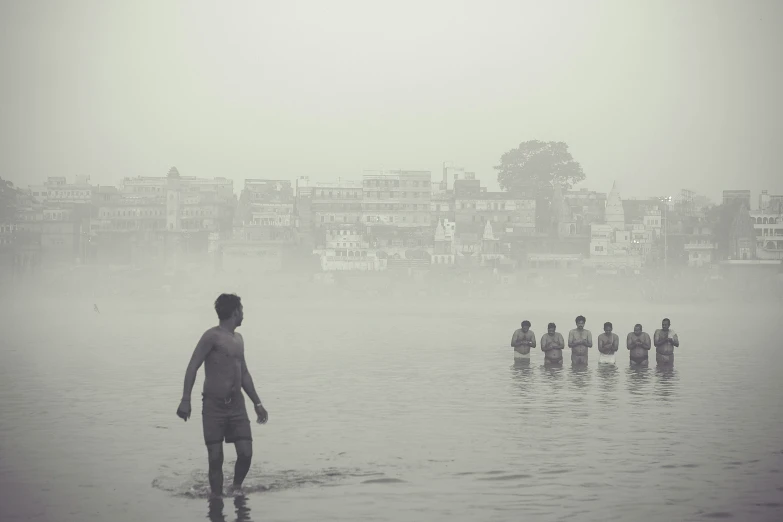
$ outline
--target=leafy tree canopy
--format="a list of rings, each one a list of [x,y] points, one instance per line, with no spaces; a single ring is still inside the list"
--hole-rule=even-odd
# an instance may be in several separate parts
[[[507,152],[501,157],[500,165],[494,167],[498,172],[498,182],[501,188],[512,193],[521,194],[537,197],[549,197],[553,190],[553,182],[558,182],[565,190],[586,179],[581,165],[568,153],[568,145],[563,142],[544,142],[537,140],[522,142],[518,147]]]
[[[0,178],[0,222],[10,222],[14,220],[16,208],[16,199],[18,191],[10,181]]]

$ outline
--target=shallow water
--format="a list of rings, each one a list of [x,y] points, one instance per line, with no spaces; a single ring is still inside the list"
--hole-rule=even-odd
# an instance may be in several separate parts
[[[586,303],[528,312],[500,303],[329,304],[325,302],[261,304],[245,297],[245,337],[250,368],[271,417],[267,426],[253,425],[255,455],[243,498],[209,504],[199,406],[188,424],[175,417],[186,362],[201,332],[214,323],[210,303],[101,301],[101,314],[93,313],[92,302],[45,300],[9,311],[0,321],[5,336],[0,353],[0,520],[85,521],[189,520],[339,521],[569,520],[708,520],[777,521],[783,519],[783,411],[778,309],[763,308],[710,312],[654,306],[595,309]],[[595,339],[605,319],[613,321],[621,340],[637,321],[650,333],[666,314],[682,340],[673,371],[628,369],[627,351],[621,350],[617,366],[600,366],[594,349],[587,369],[544,369],[540,350],[534,353],[529,367],[515,367],[508,342],[521,319],[529,318],[539,339],[551,319],[565,335],[578,312],[586,315]],[[233,472],[234,449],[226,446],[226,483]],[[193,395],[196,400],[204,377],[200,373]]]

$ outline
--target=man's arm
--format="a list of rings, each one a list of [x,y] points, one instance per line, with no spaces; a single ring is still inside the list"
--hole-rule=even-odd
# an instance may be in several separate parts
[[[568,347],[571,348],[577,347],[579,343],[575,340],[574,330],[570,330],[568,336]]]
[[[644,349],[649,350],[651,349],[651,342],[649,334],[645,333],[643,335],[642,345]]]
[[[541,350],[544,352],[548,351],[549,347],[546,338],[546,333],[541,339]]]
[[[558,348],[562,350],[563,348],[564,350],[565,343],[564,339],[562,335],[563,334],[558,333],[557,338],[557,340]]]
[[[254,406],[261,404],[261,401],[255,389],[253,380],[247,367],[243,350],[241,361],[242,375],[242,388],[251,400]]]
[[[675,333],[671,339],[672,339],[672,343],[674,347],[679,347],[679,342],[677,334]]]
[[[591,330],[590,332],[588,329],[587,334],[586,341],[584,341],[585,345],[587,348],[591,348],[593,345]]]
[[[182,401],[190,401],[192,389],[193,388],[198,371],[201,366],[213,347],[213,332],[211,328],[205,332],[202,336],[194,350],[185,373]]]
[[[529,344],[531,348],[535,348],[536,346],[536,339],[535,334],[531,332],[531,334],[529,337]]]
[[[612,352],[617,352],[619,349],[619,337],[618,335],[613,333],[612,336]]]
[[[666,344],[666,340],[664,336],[660,334],[662,334],[662,330],[657,329],[654,333],[653,340],[653,342],[656,348],[657,348],[665,344]]]
[[[628,332],[626,341],[627,349],[629,350],[633,349],[635,345],[635,341],[633,338],[633,334]]]
[[[515,331],[513,335],[512,334],[511,346],[515,348],[518,346],[519,338],[519,331]]]

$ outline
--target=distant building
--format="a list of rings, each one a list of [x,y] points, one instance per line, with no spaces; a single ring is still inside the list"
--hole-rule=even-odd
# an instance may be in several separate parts
[[[779,214],[783,213],[783,195],[770,195],[767,190],[763,190],[759,196],[759,203],[758,210],[766,212]]]
[[[94,252],[98,259],[105,262],[159,264],[166,261],[175,266],[183,256],[207,254],[211,235],[216,234],[230,237],[235,206],[232,180],[220,177],[209,179],[181,175],[176,167],[172,167],[166,176],[125,178],[121,180],[118,187],[95,187],[92,199],[92,210],[89,228],[89,249]]]
[[[364,236],[361,225],[355,224],[351,225],[341,225],[325,230],[326,238],[324,247],[316,249],[314,253],[320,256],[321,268],[324,272],[334,271],[381,271],[387,269],[387,259],[380,257],[377,249],[372,247],[369,242]]]
[[[363,176],[363,190],[362,209],[365,225],[369,226],[386,225],[392,225],[398,227],[430,227],[431,179],[431,171],[398,171],[366,171]]]
[[[757,257],[764,260],[783,259],[783,212],[779,211],[772,211],[773,206],[767,205],[768,210],[749,211],[749,216],[755,230],[756,250]]]
[[[615,230],[625,230],[625,213],[623,203],[616,186],[614,182],[606,201],[605,216],[605,224]]]
[[[723,190],[723,196],[722,203],[725,205],[737,204],[738,205],[744,205],[746,209],[751,209],[751,190]]]
[[[312,182],[305,185],[309,188],[310,208],[314,228],[327,227],[339,227],[343,225],[362,223],[363,185],[361,181],[339,179],[334,181]],[[305,187],[300,184],[301,189]]]
[[[644,220],[638,220],[632,223],[626,223],[625,208],[615,182],[606,200],[605,220],[603,224],[590,224],[590,257],[584,263],[599,272],[613,273],[640,270],[646,257],[650,252],[655,229],[645,226]]]
[[[736,212],[730,228],[729,239],[729,260],[749,260],[756,259],[757,241],[755,227],[755,220],[751,218],[748,207],[742,202]]]
[[[569,190],[564,193],[564,199],[569,206],[575,225],[577,235],[589,234],[589,228],[592,223],[604,223],[607,198],[607,194],[594,191],[589,191],[585,188],[577,190]]]

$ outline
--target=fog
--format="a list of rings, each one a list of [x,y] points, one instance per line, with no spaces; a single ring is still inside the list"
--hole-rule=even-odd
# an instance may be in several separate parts
[[[358,1],[236,2],[79,1],[67,2],[31,0],[0,5],[0,63],[6,80],[0,84],[3,113],[0,174],[20,186],[38,183],[48,175],[89,175],[95,184],[112,185],[123,176],[161,175],[174,164],[186,175],[230,177],[238,187],[246,176],[291,179],[304,174],[321,181],[360,175],[363,169],[396,168],[438,171],[443,160],[457,160],[492,189],[496,182],[492,168],[503,153],[525,139],[565,140],[588,176],[583,186],[606,191],[616,179],[627,198],[670,193],[685,187],[716,199],[724,187],[783,192],[776,152],[783,143],[782,111],[778,96],[783,84],[780,62],[782,9],[780,1],[668,1],[534,2],[530,1],[369,3]]]
[[[366,521],[638,520],[729,518],[752,522],[781,520],[783,409],[778,329],[783,293],[783,183],[778,155],[783,146],[783,2],[777,1],[359,1],[18,0],[0,3],[0,427],[0,521],[195,520]],[[579,315],[595,340],[609,321],[620,340],[616,358],[590,346],[582,359],[546,362],[541,343],[527,353],[515,352],[512,335],[526,320],[539,341],[553,322],[566,339]],[[206,439],[208,365],[226,372],[210,382],[234,387],[217,399],[226,442]],[[625,338],[638,322],[652,338],[666,317],[676,333],[632,358]],[[243,303],[219,321],[216,297],[236,293]],[[244,490],[212,485],[222,466],[225,487],[245,463]],[[200,346],[208,348],[189,396],[187,382]],[[238,417],[250,434],[229,442],[228,425]],[[250,373],[259,397],[247,390]]]

